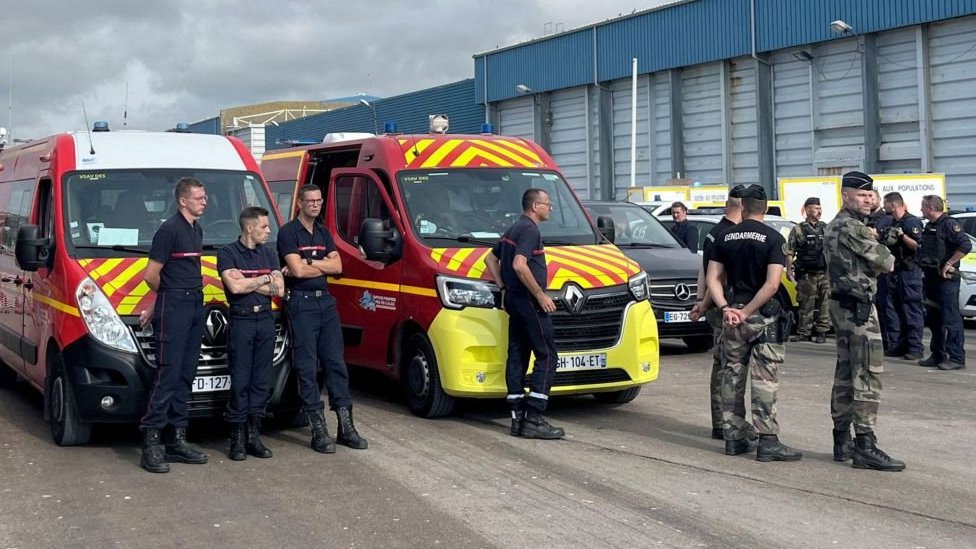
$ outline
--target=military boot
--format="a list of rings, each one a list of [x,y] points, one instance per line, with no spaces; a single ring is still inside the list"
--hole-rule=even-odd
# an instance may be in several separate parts
[[[336,442],[354,449],[368,449],[368,441],[364,438],[360,436],[354,425],[352,410],[351,406],[337,408],[336,413],[338,421]]]
[[[732,456],[738,455],[750,452],[756,449],[756,445],[754,441],[751,441],[747,438],[744,438],[736,440],[725,440],[725,454]]]
[[[876,438],[873,432],[856,435],[854,442],[855,448],[853,455],[853,467],[859,469],[870,469],[882,471],[900,471],[904,470],[906,466],[904,462],[890,457],[876,445]]]
[[[186,428],[174,428],[165,446],[165,459],[170,462],[180,462],[190,464],[206,464],[208,461],[208,456],[188,444],[186,438]]]
[[[802,459],[802,452],[789,447],[779,441],[777,435],[760,435],[757,451],[757,461],[765,462],[774,461],[796,461]]]
[[[931,355],[923,360],[919,360],[917,364],[923,367],[936,367],[942,362],[941,358],[940,358],[935,355]]]
[[[842,462],[851,459],[854,453],[854,443],[851,437],[849,429],[845,430],[841,430],[833,429],[833,457],[834,461]]]
[[[165,459],[161,437],[161,433],[159,429],[151,428],[145,428],[143,434],[143,440],[142,453],[140,465],[144,470],[154,473],[168,473],[171,469]]]
[[[525,418],[525,410],[523,406],[522,399],[511,401],[511,420],[510,435],[516,437],[521,437]]]
[[[229,459],[236,461],[241,461],[246,459],[245,442],[245,429],[243,424],[239,423],[233,423],[231,426],[231,430],[229,442],[229,448],[228,455]]]
[[[565,433],[563,429],[550,425],[542,415],[536,411],[526,411],[522,426],[521,435],[526,438],[550,439],[558,439],[563,437]]]
[[[336,453],[336,445],[333,439],[330,437],[321,410],[307,412],[306,414],[312,434],[311,443],[311,448],[319,453],[332,454]]]
[[[826,337],[824,333],[822,332],[816,332],[811,338],[812,343],[822,344],[826,342]]]
[[[246,439],[247,437],[246,448],[246,452],[251,455],[256,457],[264,459],[273,457],[272,451],[265,446],[260,439],[261,423],[260,417],[248,417]]]

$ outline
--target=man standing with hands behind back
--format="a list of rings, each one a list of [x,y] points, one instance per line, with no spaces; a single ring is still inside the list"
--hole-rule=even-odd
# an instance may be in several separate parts
[[[509,338],[506,368],[507,400],[512,409],[511,435],[529,438],[558,439],[564,435],[564,429],[550,425],[542,415],[546,409],[557,363],[553,326],[550,314],[556,311],[556,305],[546,293],[548,273],[539,223],[548,220],[553,206],[549,196],[543,189],[531,188],[523,193],[521,204],[524,213],[504,234],[485,259],[486,266],[492,278],[502,291],[502,306],[509,315]],[[535,359],[529,394],[525,395],[525,377],[529,364],[530,352],[535,354]]]

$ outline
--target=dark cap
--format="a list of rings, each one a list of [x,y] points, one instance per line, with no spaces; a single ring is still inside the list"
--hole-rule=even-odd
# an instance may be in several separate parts
[[[739,184],[732,187],[729,192],[728,195],[729,198],[742,198],[742,193],[746,186],[742,184]]]
[[[767,196],[763,187],[757,184],[753,184],[743,188],[739,194],[741,199],[767,200]]]
[[[860,190],[873,190],[873,179],[867,174],[857,171],[846,172],[842,177],[842,188],[848,188]]]
[[[810,206],[813,205],[821,205],[820,199],[817,197],[808,197],[804,203],[804,207]]]

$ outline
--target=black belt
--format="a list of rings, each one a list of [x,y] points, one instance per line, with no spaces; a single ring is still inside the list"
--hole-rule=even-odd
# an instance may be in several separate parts
[[[270,311],[271,307],[268,305],[255,305],[251,306],[232,306],[229,308],[231,315],[254,315]]]
[[[328,294],[328,290],[316,290],[312,291],[308,290],[299,290],[293,289],[288,291],[292,293],[307,296],[320,297],[324,296]]]

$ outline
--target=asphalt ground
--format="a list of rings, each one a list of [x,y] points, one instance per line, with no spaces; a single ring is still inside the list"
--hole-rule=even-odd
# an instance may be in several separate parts
[[[336,455],[319,455],[309,449],[307,428],[274,430],[264,438],[276,457],[232,462],[225,457],[226,427],[218,422],[192,424],[189,437],[211,455],[209,465],[174,464],[169,475],[148,474],[139,469],[139,436],[133,426],[100,428],[90,446],[64,448],[54,446],[41,415],[41,399],[25,385],[0,390],[0,548],[67,547],[460,547],[793,547],[976,548],[976,363],[963,371],[944,372],[901,361],[887,361],[878,431],[879,447],[909,464],[903,473],[863,471],[832,461],[829,398],[834,362],[834,344],[789,343],[777,406],[782,440],[804,451],[802,462],[760,464],[752,455],[724,456],[722,442],[711,440],[707,393],[710,353],[691,353],[678,341],[664,340],[661,376],[629,404],[608,407],[586,396],[554,399],[550,420],[568,431],[564,441],[523,440],[508,435],[507,408],[498,401],[466,401],[454,417],[428,421],[411,416],[391,383],[362,371],[354,374],[356,424],[371,444],[366,452],[340,447]],[[976,350],[976,331],[968,330],[966,347]],[[334,434],[335,417],[326,416]]]

